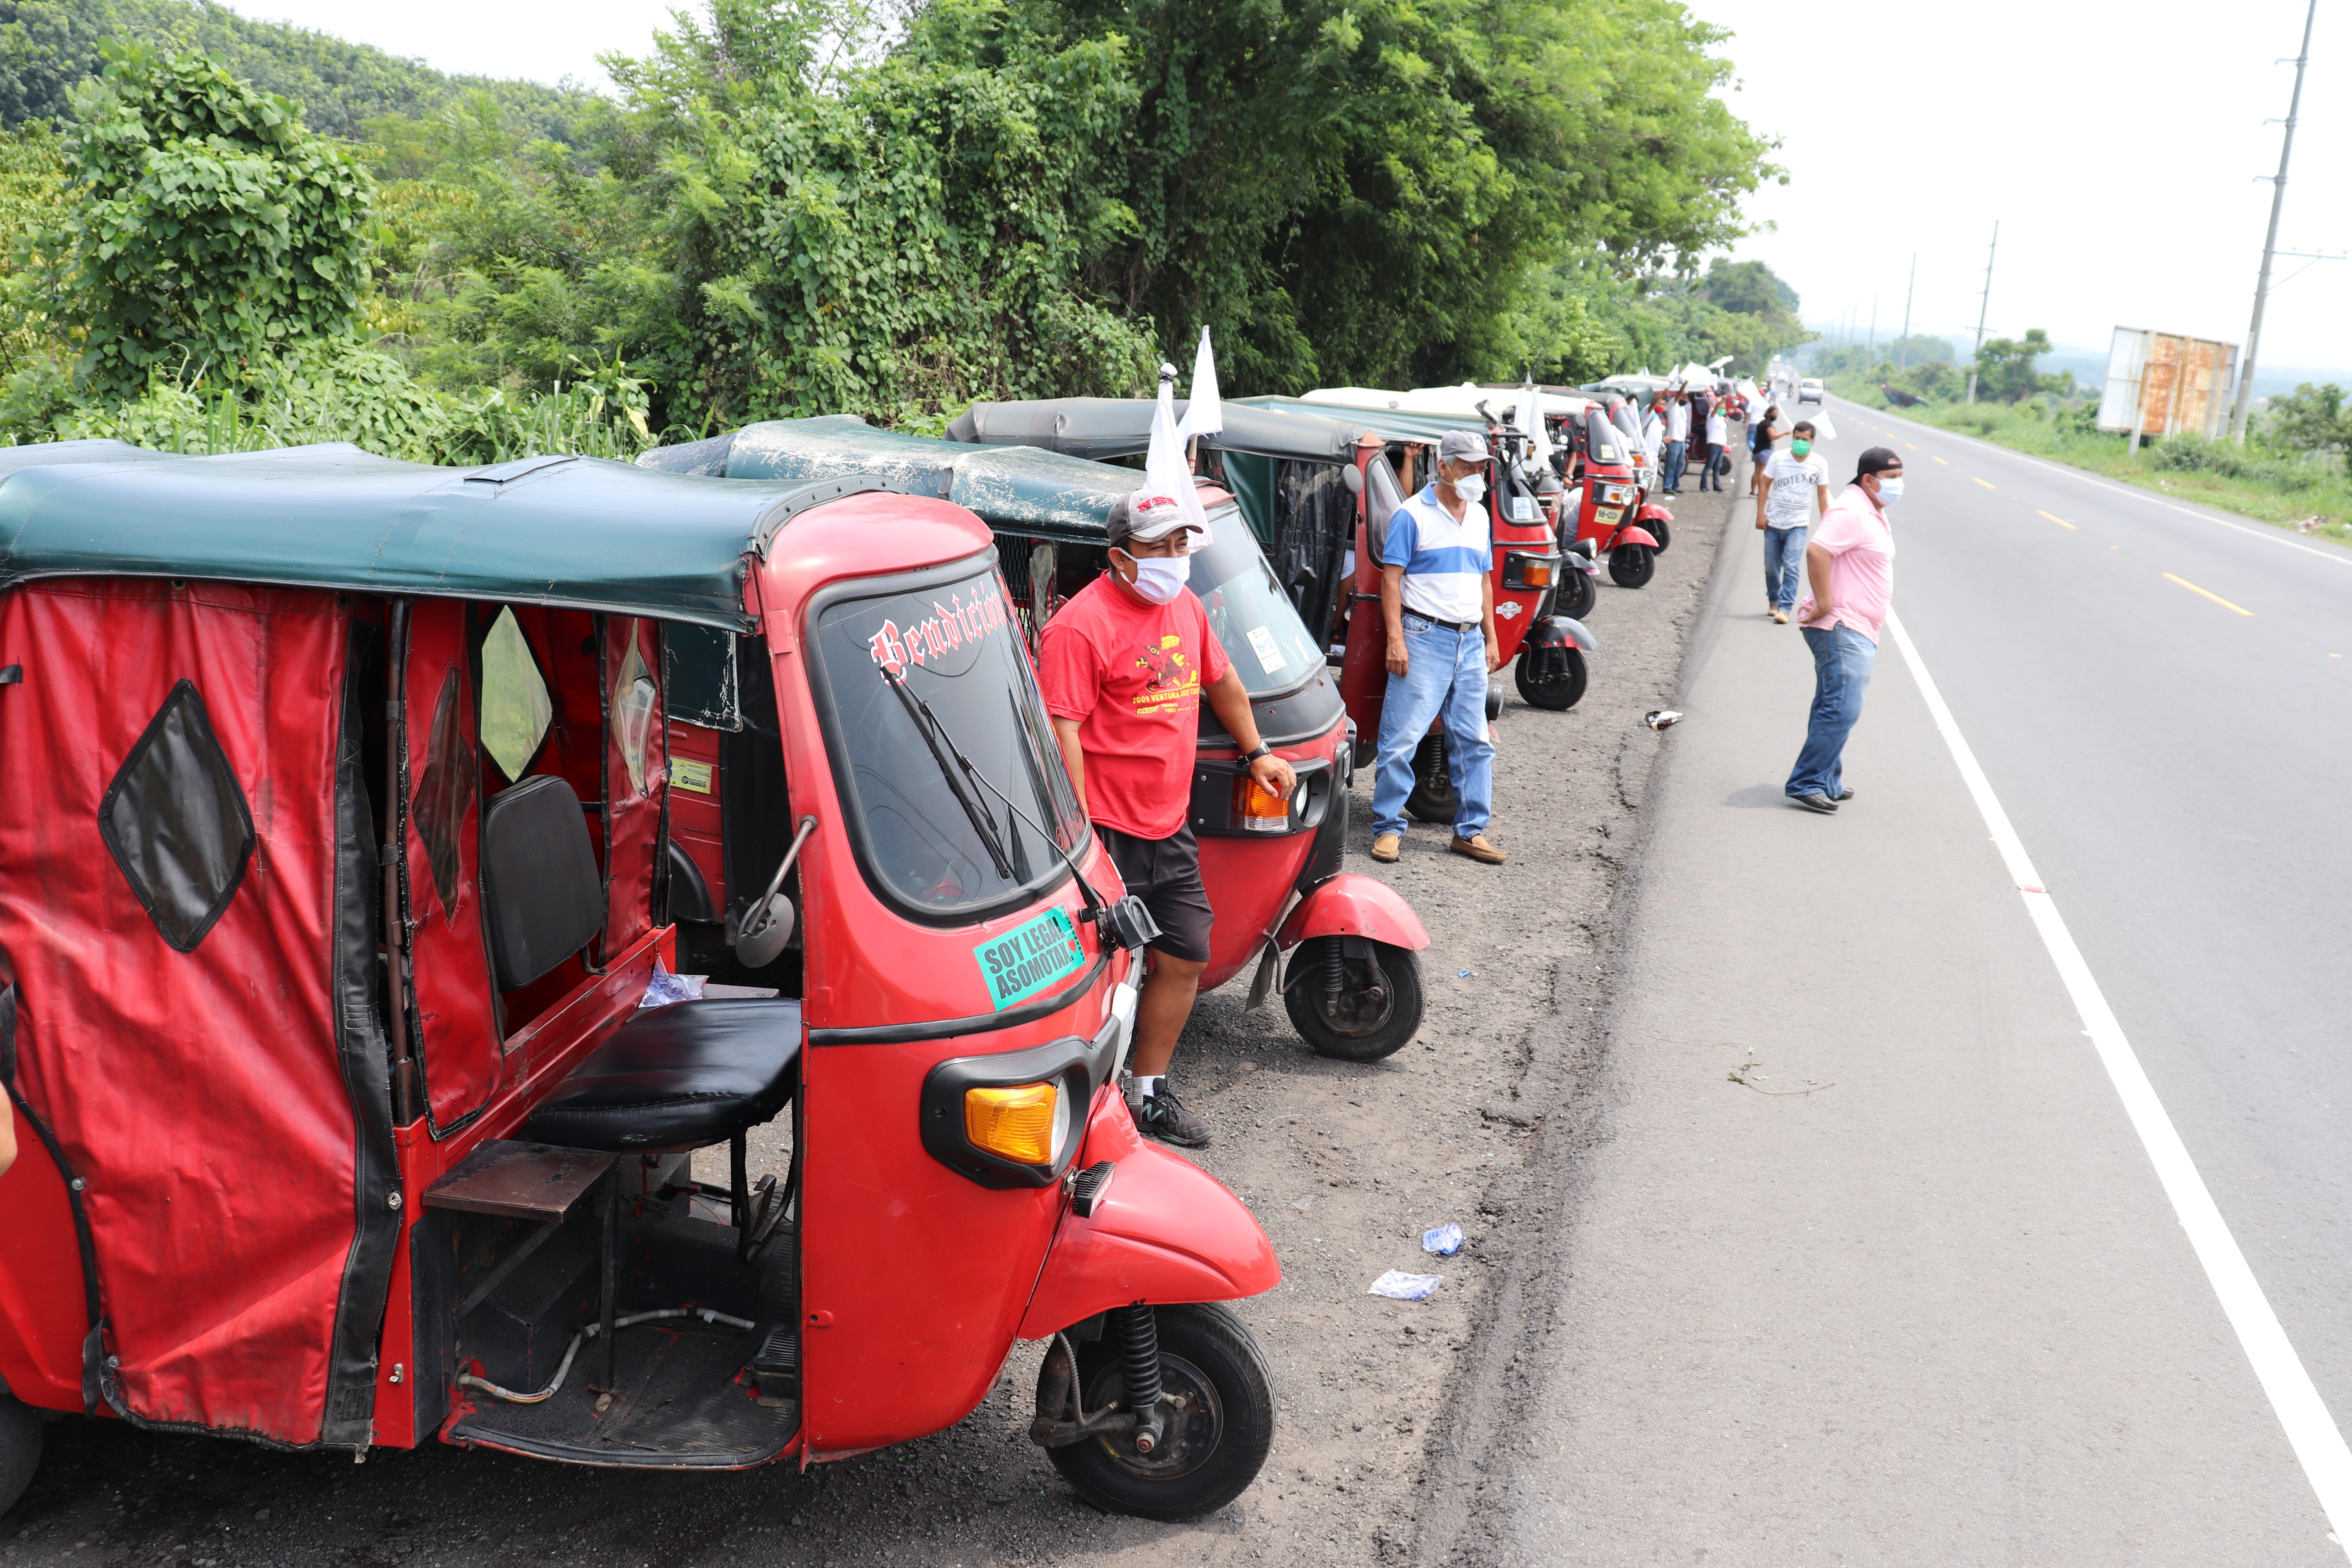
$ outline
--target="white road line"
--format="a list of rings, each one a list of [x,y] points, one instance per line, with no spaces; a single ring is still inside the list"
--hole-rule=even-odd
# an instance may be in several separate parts
[[[1965,781],[2186,1233],[2331,1525],[2330,1540],[2352,1556],[2352,1453],[2286,1336],[2081,952],[1901,621],[1890,613],[1886,621]]]
[[[2174,502],[2141,489],[2114,483],[2084,469],[1949,430],[1908,421],[1916,428],[1982,447],[1992,452],[2036,464],[2063,476],[2080,480],[2121,496],[2171,510],[2196,520],[2228,528],[2340,564],[2352,567],[2352,554],[2323,550],[2303,542],[2285,537],[2268,526],[2241,522]]]

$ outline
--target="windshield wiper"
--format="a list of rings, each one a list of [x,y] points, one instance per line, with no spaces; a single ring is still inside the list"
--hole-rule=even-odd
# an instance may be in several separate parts
[[[1013,837],[1013,854],[1008,858],[1001,828],[973,786],[989,787],[927,703],[912,692],[906,681],[885,666],[876,668],[894,691],[924,740],[948,785],[988,853],[999,876],[1021,885],[1030,880],[1026,858],[1016,831]]]

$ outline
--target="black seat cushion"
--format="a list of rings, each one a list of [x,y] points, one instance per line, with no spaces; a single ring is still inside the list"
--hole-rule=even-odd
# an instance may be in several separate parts
[[[533,1141],[578,1149],[620,1151],[698,1147],[719,1142],[774,1117],[791,1100],[802,1036],[801,1008],[797,999],[695,1000],[638,1012],[585,1058],[532,1113],[527,1136]]]
[[[551,775],[532,775],[493,796],[486,809],[481,832],[480,853],[488,935],[499,988],[511,991],[538,979],[594,940],[604,924],[604,891],[580,799],[565,780]]]

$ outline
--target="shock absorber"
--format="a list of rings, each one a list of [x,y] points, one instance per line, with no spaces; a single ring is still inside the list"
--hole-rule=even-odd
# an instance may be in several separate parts
[[[1158,1447],[1162,1429],[1161,1375],[1155,1311],[1149,1304],[1139,1303],[1120,1310],[1118,1314],[1126,1405],[1136,1415],[1135,1450],[1148,1456]]]
[[[1328,1016],[1336,1012],[1346,988],[1346,973],[1344,942],[1341,936],[1335,934],[1323,938],[1323,987],[1325,994],[1325,1010]]]

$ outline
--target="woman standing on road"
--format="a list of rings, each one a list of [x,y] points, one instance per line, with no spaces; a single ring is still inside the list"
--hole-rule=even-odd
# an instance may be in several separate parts
[[[1753,498],[1763,486],[1766,466],[1773,453],[1775,441],[1779,434],[1780,408],[1775,405],[1768,407],[1750,426],[1748,439],[1753,466],[1747,497]]]
[[[1878,635],[1891,606],[1895,548],[1885,508],[1899,500],[1903,484],[1903,459],[1889,448],[1875,446],[1861,454],[1853,483],[1827,511],[1804,552],[1811,592],[1798,608],[1799,621],[1816,664],[1816,689],[1807,737],[1784,790],[1793,805],[1817,813],[1834,814],[1853,794],[1842,779],[1842,751],[1860,712],[1874,663]]]

